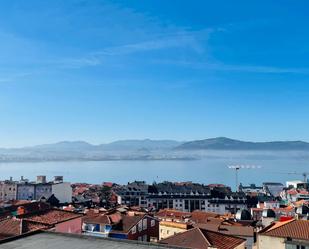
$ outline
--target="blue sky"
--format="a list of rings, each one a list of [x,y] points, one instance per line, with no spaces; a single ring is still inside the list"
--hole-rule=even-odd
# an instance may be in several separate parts
[[[11,0],[0,2],[0,147],[20,146],[54,142],[62,140],[84,140],[94,143],[101,143],[120,139],[141,138],[186,140],[222,136],[254,141],[275,140],[309,140],[309,30],[308,1],[180,1],[151,0],[139,1],[86,1],[38,0],[18,1]]]

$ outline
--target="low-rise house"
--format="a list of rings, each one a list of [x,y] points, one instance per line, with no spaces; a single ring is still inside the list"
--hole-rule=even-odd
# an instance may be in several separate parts
[[[188,221],[191,217],[191,213],[189,212],[185,212],[173,209],[161,209],[154,215],[161,221],[167,221],[180,222],[184,222]]]
[[[233,221],[234,220],[226,220],[218,218],[209,218],[207,222],[203,223],[198,223],[193,226],[197,227],[211,231],[218,232],[223,234],[230,235],[242,238],[246,240],[245,245],[247,249],[252,249],[255,242],[255,231],[253,226],[248,225]]]
[[[169,246],[177,246],[182,248],[199,249],[206,249],[210,248],[223,249],[245,249],[245,240],[234,236],[226,235],[220,233],[207,230],[199,228],[194,228],[189,230],[182,233],[179,233],[175,235],[160,241],[161,244],[165,244]]]
[[[17,217],[27,221],[34,222],[50,227],[53,231],[57,232],[70,233],[81,234],[82,232],[82,219],[83,215],[61,210],[55,209],[49,209],[51,210],[47,210],[36,213],[20,215]]]
[[[257,242],[258,249],[267,249],[271,248],[282,249],[304,249],[309,248],[309,221],[305,220],[289,220],[284,222],[278,222],[274,223],[263,229],[258,233],[258,237]]]
[[[184,232],[194,227],[192,225],[190,222],[184,222],[166,221],[160,221],[159,226],[159,239],[161,240],[177,234],[180,233]]]
[[[108,213],[86,216],[83,220],[83,231],[85,234],[102,237],[109,237],[113,238],[134,240],[145,241],[154,241],[158,240],[159,236],[159,221],[155,218],[147,214],[131,212],[121,212],[116,212]]]
[[[288,203],[300,201],[300,200],[304,200],[309,201],[309,191],[305,189],[298,189],[292,188],[294,189],[288,189],[281,192],[281,197],[282,199],[287,201]]]

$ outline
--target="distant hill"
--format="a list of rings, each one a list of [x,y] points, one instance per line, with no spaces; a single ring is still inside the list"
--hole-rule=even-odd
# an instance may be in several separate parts
[[[216,137],[218,138],[213,138],[201,140],[192,141],[184,143],[176,147],[177,150],[271,150],[269,151],[278,150],[309,150],[309,143],[301,141],[285,141],[263,142],[251,142],[236,140],[224,137]]]
[[[147,150],[160,150],[171,149],[176,147],[182,144],[182,143],[177,141],[171,140],[157,140],[145,139],[143,140],[121,140],[113,142],[108,144],[103,144],[99,146],[103,149],[116,150],[142,150],[140,149]]]
[[[301,151],[308,153],[302,156],[307,157],[309,151],[309,143],[301,141],[286,141],[264,142],[253,142],[243,141],[222,137],[186,142],[182,142],[171,140],[152,140],[148,139],[142,140],[121,140],[105,144],[95,145],[82,141],[64,141],[56,143],[40,145],[29,147],[0,149],[0,162],[56,161],[77,160],[87,161],[96,160],[184,160],[202,158],[209,155],[210,151],[215,152],[214,157],[223,157],[226,153],[216,153],[219,151],[236,152],[237,155],[248,152],[261,151],[271,152],[275,151],[284,155],[291,151],[295,154]],[[264,158],[269,155],[262,154],[258,158]],[[300,157],[301,155],[298,154],[294,156]]]

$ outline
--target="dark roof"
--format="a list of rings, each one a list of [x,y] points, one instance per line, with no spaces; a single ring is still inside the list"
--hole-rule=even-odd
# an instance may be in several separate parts
[[[72,248],[77,249],[83,249],[87,248],[96,249],[139,249],[162,248],[166,248],[166,246],[158,244],[147,243],[129,240],[105,238],[90,236],[71,234],[66,234],[51,232],[40,232],[38,233],[30,234],[27,236],[22,236],[8,240],[0,242],[0,248],[20,249],[18,248],[29,249],[41,248],[48,249],[68,249]]]
[[[279,237],[296,239],[305,240],[309,240],[309,221],[305,220],[289,220],[291,221],[280,222],[274,223],[260,231],[259,234],[268,236]]]

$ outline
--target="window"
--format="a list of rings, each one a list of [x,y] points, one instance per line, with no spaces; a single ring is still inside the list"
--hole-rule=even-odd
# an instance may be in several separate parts
[[[146,230],[147,228],[147,218],[143,219],[143,230]]]
[[[296,248],[297,249],[306,249],[306,247],[301,245],[297,245]]]
[[[151,220],[151,227],[154,227],[155,225],[155,220]]]
[[[134,234],[136,233],[136,226],[132,227],[132,231],[131,229],[133,235]]]
[[[141,232],[142,230],[142,224],[141,220],[138,224],[138,231]]]

